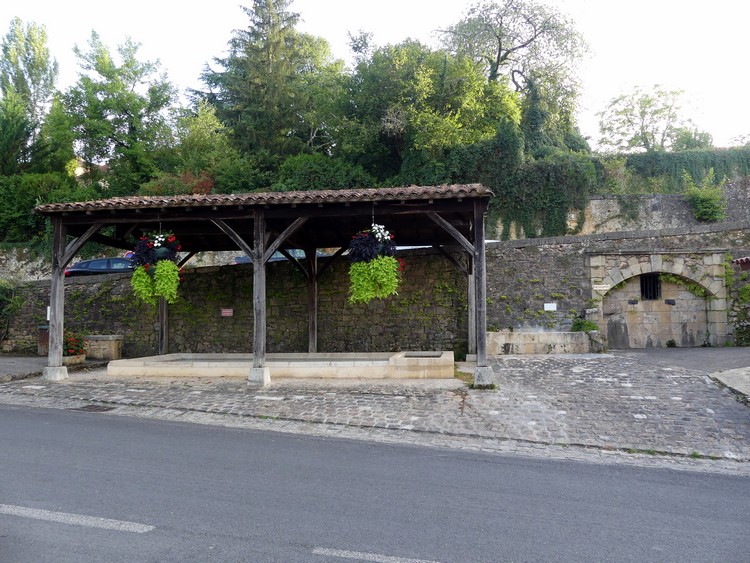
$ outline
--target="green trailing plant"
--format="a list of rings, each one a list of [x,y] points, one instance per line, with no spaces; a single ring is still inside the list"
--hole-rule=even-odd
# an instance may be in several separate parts
[[[404,266],[403,260],[395,258],[396,248],[393,235],[386,230],[384,226],[373,223],[371,229],[361,231],[353,236],[349,246],[349,258],[351,263],[349,268],[350,284],[350,293],[349,302],[354,303],[367,303],[373,299],[383,299],[396,294]]]
[[[134,293],[137,298],[151,305],[155,305],[157,300],[156,297],[153,278],[148,272],[145,266],[139,266],[134,269],[131,280],[131,286]]]
[[[699,284],[688,280],[682,277],[676,275],[665,273],[659,274],[659,278],[662,283],[670,283],[678,285],[682,287],[697,297],[702,298],[710,297],[707,289]]]
[[[161,260],[156,263],[154,275],[154,292],[157,296],[165,298],[166,301],[171,304],[176,302],[178,297],[177,293],[180,281],[180,274],[178,266],[174,262],[167,260]]]
[[[172,304],[176,302],[178,297],[177,293],[180,282],[180,272],[176,263],[181,246],[173,233],[149,233],[139,239],[134,252],[134,259],[136,264],[131,281],[131,286],[136,297],[149,304],[154,305],[159,297],[163,297],[168,303]]]
[[[350,265],[349,273],[350,277],[350,293],[349,302],[354,303],[367,303],[373,299],[383,299],[396,294],[400,281],[400,264],[398,259],[390,256],[380,256],[368,262],[357,262]]]

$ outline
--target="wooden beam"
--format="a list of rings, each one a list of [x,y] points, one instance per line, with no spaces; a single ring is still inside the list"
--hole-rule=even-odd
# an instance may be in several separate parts
[[[328,258],[328,259],[318,271],[316,275],[316,279],[319,280],[322,274],[348,249],[348,247],[340,247],[335,253]]]
[[[247,242],[221,219],[212,219],[211,221],[243,251],[247,256],[252,258],[255,262],[254,253],[254,248],[250,246]],[[261,239],[262,244],[264,239]],[[262,212],[258,213],[262,215]],[[257,228],[256,233],[257,235]]]
[[[439,245],[433,245],[432,248],[436,249],[458,269],[462,273],[466,276],[471,276],[471,267],[469,264],[469,268],[465,267],[458,259],[450,253],[445,250],[443,246]]]
[[[286,228],[266,250],[263,259],[264,262],[268,261],[271,257],[286,240],[291,236],[307,221],[307,217],[298,217]]]
[[[278,251],[296,268],[304,275],[307,280],[311,279],[310,278],[310,273],[306,266],[301,263],[298,259],[290,254],[286,249],[280,248]]]
[[[65,247],[63,256],[62,256],[60,264],[63,269],[67,266],[75,255],[85,243],[95,235],[104,225],[103,223],[96,223],[90,227],[84,234],[72,241]]]
[[[470,254],[475,254],[475,247],[452,225],[446,220],[435,212],[430,212],[426,214],[436,223],[446,231]]]

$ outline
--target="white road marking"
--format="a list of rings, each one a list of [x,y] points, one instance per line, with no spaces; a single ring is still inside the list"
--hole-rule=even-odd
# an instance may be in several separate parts
[[[21,517],[81,526],[108,529],[112,530],[135,533],[145,533],[154,529],[154,526],[137,523],[68,513],[50,511],[19,506],[0,504],[0,514],[4,514]]]
[[[440,563],[436,561],[413,559],[388,556],[380,554],[341,550],[322,548],[313,548],[313,554],[329,557],[333,557],[380,563]]]

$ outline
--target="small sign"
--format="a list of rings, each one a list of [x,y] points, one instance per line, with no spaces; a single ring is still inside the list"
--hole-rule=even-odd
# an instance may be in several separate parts
[[[544,303],[544,311],[557,311],[557,303],[551,302],[553,303]]]
[[[610,290],[611,289],[611,285],[605,284],[597,284],[593,285],[593,291],[605,292]]]
[[[220,309],[221,315],[221,317],[233,317],[233,309],[231,308],[222,308]]]

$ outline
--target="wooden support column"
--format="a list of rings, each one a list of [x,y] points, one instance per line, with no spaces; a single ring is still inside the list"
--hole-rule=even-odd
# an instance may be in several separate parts
[[[49,339],[48,356],[48,365],[44,370],[43,375],[45,380],[57,381],[67,379],[68,375],[67,368],[62,365],[64,325],[64,276],[66,241],[66,228],[63,224],[62,217],[56,216],[51,218],[52,222],[53,235],[52,270],[50,297]]]
[[[166,299],[160,296],[158,304],[158,354],[163,355],[167,354],[169,345],[168,338],[168,305]]]
[[[474,263],[473,256],[469,257],[470,272],[468,276],[467,288],[468,312],[468,348],[467,353],[475,357],[477,350],[477,332],[476,309],[476,297],[475,276],[473,272],[473,265]]]
[[[309,317],[308,328],[308,353],[317,353],[318,314],[318,270],[317,251],[314,247],[310,249],[305,249],[305,253],[308,273],[308,313]]]
[[[265,260],[266,228],[264,210],[258,209],[255,214],[254,223],[253,253],[252,257],[253,263],[253,299],[254,321],[253,348],[253,364],[250,377],[250,381],[259,382],[264,385],[270,382],[270,372],[265,365],[266,353],[266,268]]]
[[[474,275],[476,323],[476,367],[474,375],[474,384],[480,386],[487,386],[493,383],[493,370],[487,364],[486,303],[487,305],[486,286],[485,235],[484,228],[484,213],[487,205],[475,200],[474,205],[473,229],[474,233]]]

